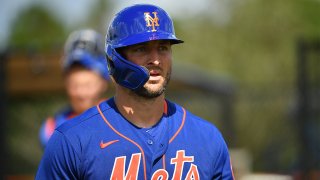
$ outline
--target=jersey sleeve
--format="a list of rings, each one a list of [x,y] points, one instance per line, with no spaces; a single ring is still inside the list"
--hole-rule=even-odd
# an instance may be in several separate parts
[[[231,161],[229,156],[228,154],[228,158],[225,159],[225,162],[223,168],[222,175],[222,179],[234,180],[234,175],[233,173]]]
[[[79,179],[79,172],[80,162],[79,155],[72,146],[68,140],[65,135],[58,131],[55,131],[48,143],[45,149],[45,151],[39,166],[35,179],[40,180],[44,179],[48,180],[59,179]]]
[[[228,148],[221,134],[219,132],[220,145],[219,152],[220,150],[219,155],[217,160],[215,163],[214,169],[216,169],[217,170],[214,179],[229,180],[234,180],[234,176],[233,174],[231,162],[229,153]]]

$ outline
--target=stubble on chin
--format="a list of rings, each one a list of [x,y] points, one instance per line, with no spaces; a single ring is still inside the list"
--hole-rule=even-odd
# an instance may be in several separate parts
[[[142,97],[146,99],[151,99],[156,98],[160,96],[165,92],[166,88],[169,83],[171,76],[171,72],[170,70],[167,74],[163,83],[158,89],[154,90],[149,89],[147,85],[145,85],[142,87],[132,92],[140,97]]]

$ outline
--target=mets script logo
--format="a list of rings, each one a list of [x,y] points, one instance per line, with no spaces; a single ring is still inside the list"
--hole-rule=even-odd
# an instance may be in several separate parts
[[[175,179],[180,180],[184,176],[186,180],[198,180],[200,179],[198,170],[197,165],[193,164],[194,160],[194,156],[186,156],[184,150],[180,150],[176,152],[176,157],[171,158],[170,163],[175,166],[174,167],[174,172],[172,176],[172,179],[177,180]],[[132,154],[129,165],[126,172],[125,173],[126,161],[126,156],[117,157],[114,162],[112,173],[110,179],[125,180],[123,179],[130,180],[137,180],[138,178],[140,163],[141,157],[141,153],[135,153],[137,154]],[[164,169],[158,169],[158,170],[154,172],[151,178],[151,180],[168,180],[169,178],[169,172]],[[191,163],[186,175],[183,175],[184,167],[186,163]]]
[[[145,12],[144,15],[146,23],[147,28],[148,27],[151,27],[152,29],[151,31],[153,32],[158,31],[154,28],[157,26],[159,26],[158,20],[160,19],[157,16],[157,12],[152,12],[152,13],[154,17],[153,18],[150,14],[150,12]]]

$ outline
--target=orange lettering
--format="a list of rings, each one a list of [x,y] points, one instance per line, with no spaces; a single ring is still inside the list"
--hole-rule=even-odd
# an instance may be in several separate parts
[[[199,175],[198,170],[196,165],[192,164],[191,165],[186,177],[186,180],[199,180]]]
[[[132,154],[131,158],[126,175],[124,175],[125,173],[125,164],[126,156],[117,157],[115,160],[115,161],[112,172],[111,177],[112,180],[125,180],[123,179],[130,180],[136,180],[138,176],[139,167],[140,165],[141,153],[135,153],[137,154]]]
[[[168,178],[169,176],[167,171],[163,169],[160,169],[155,172],[154,173],[152,176],[151,180],[168,180]]]
[[[192,156],[185,156],[185,152],[184,150],[180,150],[176,152],[176,158],[172,158],[171,160],[171,164],[175,164],[175,168],[174,172],[173,179],[181,179],[183,167],[184,167],[184,163],[187,162],[192,162],[194,161],[194,157]]]

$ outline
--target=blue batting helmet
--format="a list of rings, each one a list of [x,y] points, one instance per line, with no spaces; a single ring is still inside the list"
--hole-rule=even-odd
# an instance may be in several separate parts
[[[64,51],[65,55],[63,61],[63,68],[66,72],[73,64],[79,64],[88,69],[96,72],[101,75],[104,79],[109,80],[109,76],[105,54],[103,49],[104,45],[102,35],[93,30],[89,29],[81,30],[72,32],[69,36],[66,42]]]
[[[137,4],[124,9],[115,15],[109,26],[106,38],[106,42],[105,51],[107,56],[109,72],[118,84],[130,89],[135,90],[143,86],[149,78],[149,72],[145,67],[137,65],[123,58],[115,49],[153,40],[169,40],[173,45],[184,42],[176,37],[172,20],[170,16],[161,8],[155,5],[143,4]]]

